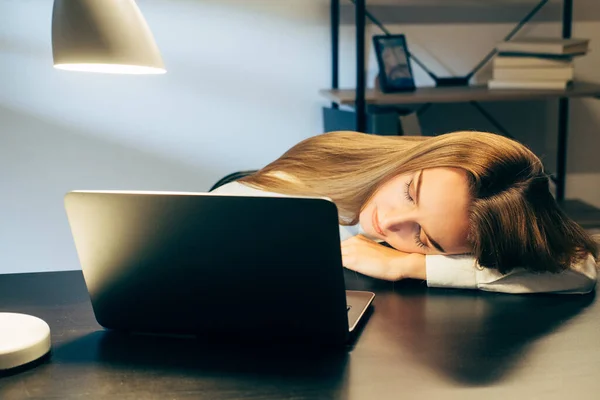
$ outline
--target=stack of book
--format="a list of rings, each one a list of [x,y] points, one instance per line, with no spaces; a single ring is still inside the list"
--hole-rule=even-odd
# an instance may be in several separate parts
[[[574,78],[573,58],[584,55],[588,52],[589,39],[583,39],[525,38],[500,43],[497,47],[498,54],[493,61],[493,79],[488,82],[488,88],[493,89],[527,89],[564,90]]]

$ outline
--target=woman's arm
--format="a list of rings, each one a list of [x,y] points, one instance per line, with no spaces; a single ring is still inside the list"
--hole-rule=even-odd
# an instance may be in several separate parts
[[[361,236],[356,236],[342,242],[342,254],[345,267],[375,278],[389,280],[397,280],[409,278],[426,280],[429,287],[437,287],[471,289],[497,292],[514,293],[587,293],[593,290],[596,284],[597,276],[596,262],[592,256],[580,263],[561,273],[531,273],[519,267],[504,275],[495,270],[480,267],[472,256],[457,256],[410,254],[387,247]]]

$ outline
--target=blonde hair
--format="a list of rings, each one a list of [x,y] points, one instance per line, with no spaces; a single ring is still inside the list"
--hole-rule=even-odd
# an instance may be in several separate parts
[[[474,255],[482,266],[507,272],[517,265],[533,271],[559,272],[591,254],[596,255],[598,246],[582,228],[563,213],[550,193],[549,180],[538,157],[520,143],[498,135],[482,132],[461,131],[433,137],[379,136],[343,131],[312,137],[301,142],[258,172],[239,181],[258,189],[285,194],[330,197],[338,207],[341,225],[356,225],[361,210],[381,185],[398,175],[436,167],[453,167],[465,170],[469,178],[471,197],[469,241]]]

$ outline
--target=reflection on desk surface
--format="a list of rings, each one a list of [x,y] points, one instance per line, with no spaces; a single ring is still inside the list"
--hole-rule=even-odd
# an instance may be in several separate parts
[[[600,311],[594,295],[511,295],[459,290],[429,289],[421,282],[380,282],[346,271],[345,276],[348,289],[376,291],[377,295],[371,315],[353,346],[336,351],[298,347],[250,346],[240,343],[215,343],[198,340],[125,335],[102,330],[95,322],[79,272],[0,277],[0,311],[28,312],[47,320],[52,328],[54,349],[51,358],[35,368],[0,378],[0,399],[39,398],[141,398],[148,399],[185,398],[236,399],[245,397],[267,399],[315,399],[397,399],[400,392],[407,398],[487,398],[561,398],[578,395],[582,398],[600,392],[600,350],[597,345],[597,329]]]

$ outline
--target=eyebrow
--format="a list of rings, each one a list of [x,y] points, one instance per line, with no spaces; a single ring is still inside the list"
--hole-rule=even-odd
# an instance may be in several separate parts
[[[416,184],[415,203],[417,206],[419,205],[420,193],[421,186],[423,174],[423,170],[421,170]],[[439,243],[429,236],[423,228],[421,225],[421,230],[429,242],[439,251],[443,253],[447,253],[446,252]]]

